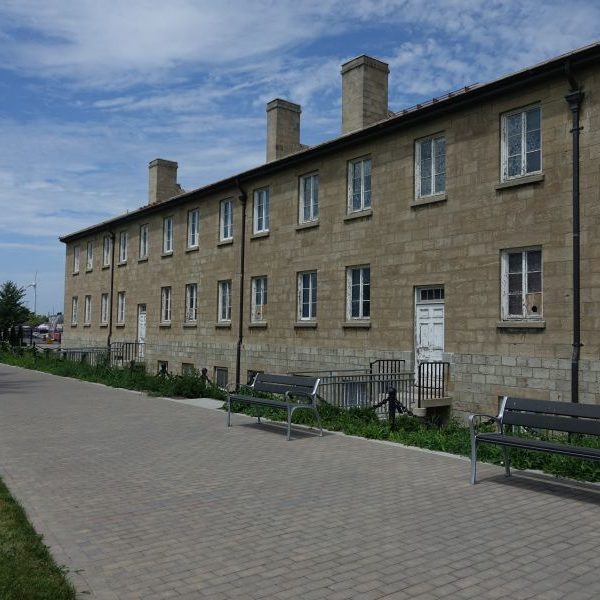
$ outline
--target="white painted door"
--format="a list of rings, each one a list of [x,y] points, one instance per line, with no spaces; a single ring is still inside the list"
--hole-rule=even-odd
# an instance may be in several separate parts
[[[444,348],[444,288],[417,288],[416,307],[415,344],[415,370],[422,361],[442,361]]]
[[[138,304],[138,333],[137,337],[138,347],[138,354],[139,358],[143,358],[144,354],[144,347],[146,335],[146,304]]]

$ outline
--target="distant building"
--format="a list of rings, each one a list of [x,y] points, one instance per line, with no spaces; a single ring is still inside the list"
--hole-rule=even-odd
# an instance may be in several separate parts
[[[278,98],[267,105],[267,163],[187,193],[177,185],[177,163],[160,159],[150,162],[148,204],[142,208],[61,238],[66,245],[64,347],[98,346],[113,342],[145,342],[142,359],[153,369],[166,362],[171,372],[207,366],[216,380],[246,380],[246,373],[260,370],[281,372],[366,367],[373,359],[405,359],[408,365],[441,359],[450,363],[452,405],[455,412],[494,408],[503,394],[553,399],[570,399],[573,317],[572,286],[573,110],[580,105],[581,281],[581,324],[580,401],[596,403],[600,379],[600,255],[596,241],[600,223],[600,44],[596,44],[486,84],[469,87],[397,113],[388,112],[388,65],[364,55],[342,65],[342,135],[309,149],[300,143],[300,106]]]

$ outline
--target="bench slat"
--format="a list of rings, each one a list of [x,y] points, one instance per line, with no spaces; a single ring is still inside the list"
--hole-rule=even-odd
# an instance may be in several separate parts
[[[255,384],[271,384],[280,385],[288,389],[291,387],[309,388],[312,390],[317,382],[317,378],[308,376],[298,376],[273,374],[257,373],[255,380]]]
[[[502,420],[503,425],[513,425],[530,427],[534,428],[593,435],[600,435],[600,420],[596,419],[575,418],[568,416],[558,416],[550,414],[533,413],[521,412],[512,410],[508,411],[505,410]]]
[[[508,397],[505,406],[505,410],[520,410],[528,412],[575,417],[596,419],[600,419],[600,405],[584,404],[543,400],[535,400],[526,398],[514,397]]]
[[[302,402],[288,401],[273,399],[268,399],[251,396],[239,395],[232,394],[230,397],[232,401],[239,401],[241,402],[257,404],[273,406],[285,408],[289,405],[294,406],[312,406],[312,402],[308,398],[309,402]]]

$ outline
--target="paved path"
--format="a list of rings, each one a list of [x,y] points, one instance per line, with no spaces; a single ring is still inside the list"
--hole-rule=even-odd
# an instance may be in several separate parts
[[[233,429],[226,431],[224,413],[0,365],[0,473],[22,503],[58,560],[69,567],[80,590],[90,590],[96,599],[329,599],[433,600],[438,599],[597,599],[600,595],[600,491],[592,486],[561,486],[549,480],[520,474],[506,481],[498,467],[481,466],[481,484],[469,486],[469,464],[460,459],[332,434],[320,438],[305,434],[288,443],[276,425],[255,426],[247,417],[235,416]]]

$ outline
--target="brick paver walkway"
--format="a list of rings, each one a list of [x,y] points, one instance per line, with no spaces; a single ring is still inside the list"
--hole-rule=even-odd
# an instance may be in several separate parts
[[[595,599],[600,597],[600,490],[592,486],[565,486],[521,474],[506,481],[499,468],[482,465],[479,485],[469,486],[469,465],[465,460],[332,434],[320,438],[305,434],[289,443],[274,425],[257,426],[245,416],[235,416],[233,429],[226,431],[224,413],[0,365],[0,473],[23,505],[59,561],[71,568],[78,588],[93,591],[92,598],[109,599],[199,598],[222,599],[438,599]]]

